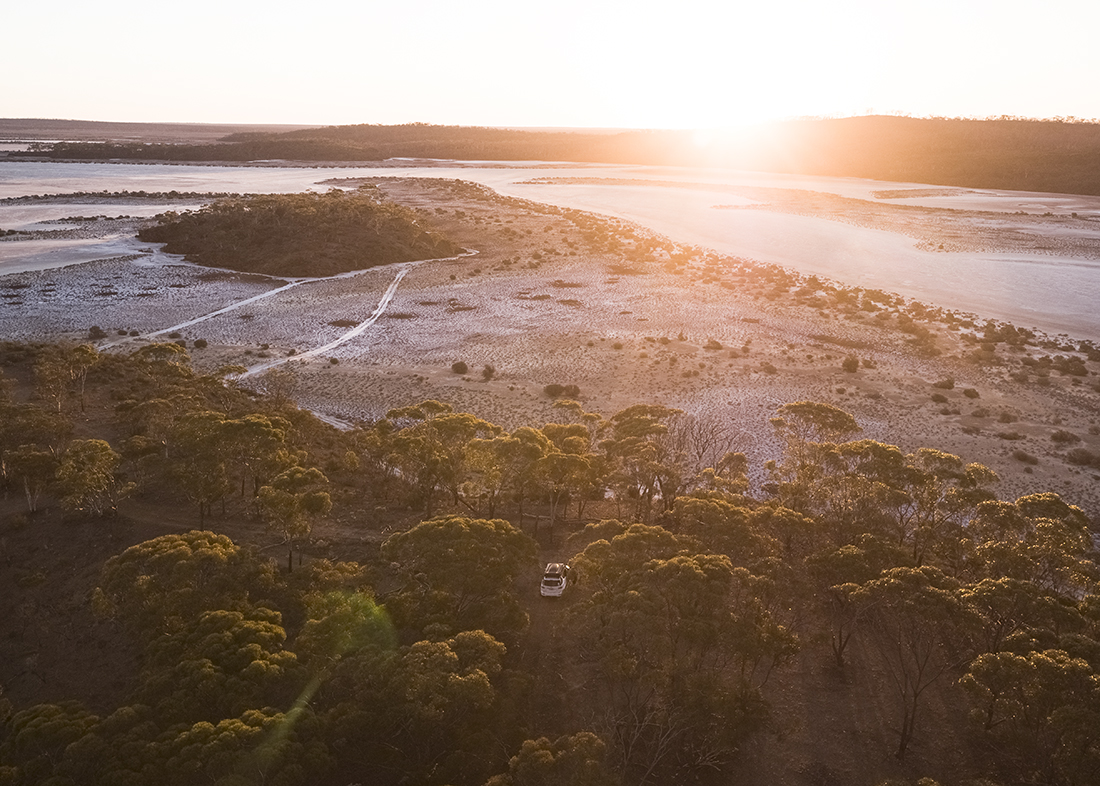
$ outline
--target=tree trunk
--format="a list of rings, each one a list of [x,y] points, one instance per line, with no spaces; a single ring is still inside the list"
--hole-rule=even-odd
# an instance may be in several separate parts
[[[903,720],[898,750],[896,752],[895,757],[899,760],[903,759],[914,732],[916,710],[917,708],[917,701],[916,697],[912,697],[903,711]]]

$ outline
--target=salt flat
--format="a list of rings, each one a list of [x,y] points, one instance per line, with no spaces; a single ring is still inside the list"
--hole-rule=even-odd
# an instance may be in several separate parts
[[[683,243],[695,244],[851,284],[896,292],[933,304],[1080,338],[1100,339],[1100,323],[1091,310],[1100,297],[1100,277],[1095,266],[1100,250],[1100,198],[961,189],[850,179],[648,167],[581,166],[577,167],[491,166],[348,167],[271,167],[13,162],[0,161],[0,198],[37,194],[110,191],[252,192],[277,193],[326,189],[326,181],[365,176],[406,176],[465,179],[486,184],[503,194],[625,218]],[[896,226],[860,226],[835,213],[825,217],[770,210],[768,204],[735,193],[737,189],[761,188],[830,194],[887,208],[927,208],[948,216],[969,213],[971,225],[1014,237],[1041,233],[1045,247],[1019,250],[1011,246],[973,250],[952,248],[955,230],[942,253]],[[0,243],[0,262],[8,271],[68,264],[130,251],[117,245],[82,253],[75,242],[40,248]],[[8,229],[58,218],[62,205],[0,204],[0,228]],[[89,215],[88,204],[73,205],[73,215]],[[1052,215],[1041,227],[1034,222],[1046,212]],[[163,202],[163,209],[180,209],[178,204]],[[649,185],[662,180],[673,187]],[[19,256],[32,258],[17,266]]]

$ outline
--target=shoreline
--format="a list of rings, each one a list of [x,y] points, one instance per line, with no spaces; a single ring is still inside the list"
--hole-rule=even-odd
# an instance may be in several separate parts
[[[982,356],[981,324],[955,314],[924,319],[925,308],[906,299],[877,304],[866,291],[818,280],[816,291],[806,291],[809,279],[667,240],[646,227],[496,194],[479,185],[436,179],[375,179],[390,199],[420,210],[435,228],[478,255],[440,260],[410,268],[386,310],[358,335],[292,367],[299,405],[345,421],[382,417],[388,409],[428,399],[441,399],[507,428],[544,422],[555,413],[543,388],[551,383],[579,385],[581,404],[606,416],[635,403],[662,403],[730,424],[759,484],[762,463],[779,454],[768,420],[780,405],[801,399],[819,400],[852,412],[870,437],[909,450],[932,446],[988,465],[1005,478],[997,492],[1006,498],[1053,489],[1100,518],[1100,473],[1067,463],[1066,450],[1049,438],[1056,429],[1073,431],[1083,448],[1100,455],[1100,364],[1079,356],[1088,376],[1039,375],[1022,360],[1067,353],[1062,340],[1036,336],[1023,348],[999,341],[988,359]],[[85,340],[90,323],[110,332],[154,333],[206,314],[204,322],[176,331],[201,370],[279,361],[329,345],[358,325],[370,320],[394,275],[385,267],[296,287],[240,307],[232,304],[271,291],[271,281],[187,264],[148,265],[140,259],[116,259],[0,278],[0,333],[24,340]],[[841,362],[849,354],[871,363],[852,374],[841,369]],[[952,377],[956,389],[940,392],[933,383]],[[473,371],[456,376],[450,366],[461,359]],[[491,381],[481,381],[478,370],[489,364],[495,369]],[[920,333],[939,354],[923,354]],[[1038,464],[1024,464],[1014,453],[1034,456]],[[961,395],[969,387],[980,394],[973,400]]]

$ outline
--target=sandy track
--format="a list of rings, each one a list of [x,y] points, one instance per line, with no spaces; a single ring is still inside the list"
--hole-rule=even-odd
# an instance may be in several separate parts
[[[470,251],[465,254],[444,259],[429,259],[397,264],[398,272],[383,294],[371,316],[336,339],[318,347],[298,353],[294,356],[262,363],[251,367],[237,378],[242,379],[254,376],[277,366],[293,362],[298,362],[322,355],[359,336],[376,323],[392,302],[400,284],[413,267],[432,261],[442,262],[474,255],[477,251]],[[327,278],[331,280],[351,277],[364,271],[357,271],[353,273],[341,274]],[[223,309],[221,314],[230,309]]]

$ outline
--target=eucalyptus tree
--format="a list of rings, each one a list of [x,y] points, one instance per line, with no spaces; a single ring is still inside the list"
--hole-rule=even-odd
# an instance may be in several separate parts
[[[893,568],[882,573],[879,577],[861,585],[851,594],[860,607],[860,633],[877,654],[899,701],[900,708],[899,741],[895,754],[898,759],[903,758],[914,736],[922,697],[931,686],[948,678],[972,657],[969,643],[975,624],[973,612],[963,603],[958,583],[937,569],[926,566],[922,568]]]
[[[502,434],[504,429],[467,413],[455,413],[452,406],[435,401],[425,401],[418,405],[391,410],[386,417],[397,427],[389,443],[391,450],[389,459],[418,490],[426,512],[430,516],[434,507],[434,497],[437,490],[449,492],[455,506],[464,502],[460,491],[467,479],[466,449],[472,440],[490,438]]]
[[[763,601],[765,580],[731,564],[726,555],[698,553],[694,539],[674,535],[660,527],[635,524],[610,539],[593,541],[571,561],[579,578],[578,595],[567,614],[567,629],[587,670],[584,689],[600,697],[600,730],[613,745],[617,759],[629,780],[639,783],[659,782],[673,774],[726,764],[737,746],[759,728],[766,711],[759,689],[773,669],[787,660],[797,649],[796,639],[768,613]]]
[[[771,489],[783,505],[799,512],[810,514],[818,511],[822,508],[824,491],[822,483],[827,474],[828,456],[838,444],[860,431],[860,427],[852,415],[832,405],[818,402],[802,401],[781,405],[771,423],[783,447],[783,455],[780,461],[769,461],[766,466],[771,476]]]
[[[512,641],[527,627],[528,618],[516,596],[514,584],[517,578],[535,569],[536,543],[506,521],[449,516],[424,521],[409,530],[392,535],[382,544],[382,558],[391,564],[401,584],[400,588],[385,597],[386,605],[401,628],[424,631],[433,626],[441,630],[454,631],[483,629],[502,641]]]
[[[293,555],[296,547],[301,561],[301,542],[310,537],[317,521],[329,513],[332,507],[331,497],[327,490],[328,478],[318,469],[292,466],[273,478],[268,485],[261,486],[258,493],[259,505],[270,526],[283,536],[287,551],[287,572],[293,571]]]
[[[983,741],[996,747],[998,758],[996,765],[1006,776],[1026,782],[1079,786],[1096,783],[1100,772],[1100,677],[1087,661],[1058,648],[1024,652],[1005,651],[986,653],[975,659],[961,683],[971,701],[974,717],[980,727]]]
[[[1012,578],[1034,582],[1038,586],[1062,595],[1079,596],[1090,590],[1100,574],[1092,557],[1094,553],[1092,535],[1088,518],[1081,509],[1065,502],[1058,494],[1049,492],[1024,496],[1014,502],[988,501],[978,506],[976,515],[968,527],[968,533],[975,543],[976,559],[981,576]]]
[[[557,786],[564,783],[573,786],[618,786],[619,778],[607,768],[604,761],[606,756],[606,745],[598,736],[590,732],[583,731],[570,735],[562,736],[552,741],[546,737],[525,740],[519,751],[508,761],[508,772],[491,777],[484,786]]]
[[[54,482],[58,467],[58,458],[52,452],[42,449],[35,445],[23,445],[15,450],[4,452],[4,460],[7,476],[22,485],[29,513],[37,512],[40,497]]]
[[[628,499],[634,502],[634,517],[648,522],[655,500],[659,495],[663,476],[667,486],[671,482],[668,475],[676,471],[675,467],[662,463],[661,441],[668,432],[667,421],[682,410],[656,405],[634,405],[615,414],[610,420],[606,438],[598,445],[607,458],[610,481],[615,492],[616,500],[620,505]]]
[[[116,472],[122,457],[104,440],[90,439],[72,441],[62,456],[56,472],[57,483],[61,498],[62,507],[68,511],[95,516],[101,516],[115,510],[119,501],[132,491],[134,486],[117,478]]]

